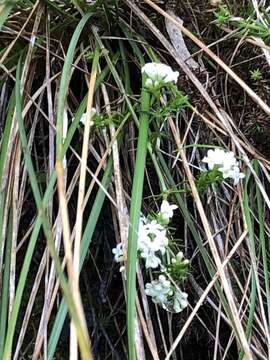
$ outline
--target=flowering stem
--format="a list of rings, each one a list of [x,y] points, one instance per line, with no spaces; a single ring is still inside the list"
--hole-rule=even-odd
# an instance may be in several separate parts
[[[141,111],[137,149],[133,184],[132,189],[130,212],[130,223],[128,241],[128,251],[127,274],[127,320],[128,334],[129,356],[130,360],[136,360],[135,345],[135,318],[136,314],[135,309],[136,285],[136,271],[137,249],[137,238],[141,207],[144,178],[144,172],[146,157],[148,135],[149,121],[150,93],[143,87],[141,97]],[[143,76],[143,84],[144,86],[145,79]]]

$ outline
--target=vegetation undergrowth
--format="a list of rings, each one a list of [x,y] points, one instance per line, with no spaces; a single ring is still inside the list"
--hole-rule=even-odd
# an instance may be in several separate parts
[[[246,1],[180,0],[159,2],[148,0],[137,2],[129,0],[64,1],[0,0],[0,131],[0,359],[164,359],[268,359],[270,355],[269,219],[270,146],[269,108],[269,10],[265,1]]]

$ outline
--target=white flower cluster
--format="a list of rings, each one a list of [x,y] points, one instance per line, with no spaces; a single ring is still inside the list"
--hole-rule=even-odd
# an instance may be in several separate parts
[[[170,205],[168,201],[164,199],[161,205],[159,216],[161,222],[167,224],[168,224],[170,220],[173,216],[173,211],[178,208],[176,205]]]
[[[114,260],[117,262],[122,262],[124,261],[123,246],[121,241],[116,247],[112,249],[112,253],[114,254]]]
[[[234,185],[237,185],[241,179],[245,177],[244,173],[240,172],[239,165],[237,161],[233,152],[227,152],[222,149],[215,149],[213,150],[208,150],[207,155],[202,161],[208,164],[209,171],[210,170],[211,170],[216,166],[217,166],[219,171],[221,172],[224,179],[229,178],[233,179],[234,181]]]
[[[146,268],[156,268],[161,264],[161,260],[159,254],[164,255],[169,242],[167,235],[167,230],[160,222],[166,223],[167,224],[173,216],[173,211],[178,207],[175,205],[170,205],[167,200],[163,200],[160,211],[157,217],[162,221],[158,222],[157,220],[150,220],[143,216],[140,219],[139,227],[138,232],[138,251],[140,256],[144,259]],[[121,242],[112,251],[116,262],[121,262],[124,260],[123,255],[123,247]]]
[[[146,269],[152,268],[156,270],[159,266],[159,271],[162,272],[158,279],[146,284],[145,289],[146,294],[152,298],[153,302],[160,305],[168,311],[181,312],[187,305],[187,294],[181,291],[172,284],[166,277],[166,271],[170,272],[170,268],[174,266],[183,271],[184,272],[188,265],[189,261],[183,258],[183,253],[179,252],[175,257],[170,257],[167,251],[168,256],[162,257],[164,255],[169,244],[168,231],[166,227],[169,223],[177,206],[169,203],[167,200],[163,200],[160,209],[155,219],[149,219],[143,216],[140,219],[138,233],[138,256],[144,260]],[[119,263],[124,261],[123,243],[119,243],[112,251],[115,261]],[[120,266],[120,271],[123,271],[124,266]]]
[[[188,294],[172,286],[171,282],[163,275],[159,275],[158,280],[153,280],[151,283],[147,283],[145,287],[145,292],[147,295],[152,297],[152,301],[157,304],[161,305],[164,309],[168,310],[172,309],[173,311],[177,313],[181,312],[184,308],[186,308],[188,304],[187,300]]]
[[[155,220],[151,220],[149,223],[146,218],[141,218],[140,221],[138,235],[138,248],[141,257],[145,260],[145,264],[146,268],[157,268],[161,264],[161,260],[157,253],[160,252],[163,256],[168,245],[168,239],[166,235],[166,229]]]
[[[91,111],[91,118],[90,125],[93,126],[94,124],[93,118],[95,114],[96,115],[97,112],[95,108],[93,107]],[[87,118],[87,114],[85,113],[83,113],[81,118],[80,121],[84,126]]]
[[[175,205],[170,205],[167,200],[163,200],[161,206],[160,211],[158,214],[158,218],[159,222],[156,220],[149,220],[144,217],[141,217],[139,226],[138,237],[138,249],[142,258],[144,258],[146,268],[157,268],[161,263],[161,258],[158,256],[159,254],[164,255],[169,241],[167,235],[167,230],[163,224],[167,225],[172,217],[173,215],[173,211],[178,207]]]
[[[164,275],[159,275],[159,276],[158,280],[154,280],[150,283],[145,284],[145,291],[146,295],[151,296],[154,303],[160,304],[164,305],[168,300],[168,296],[172,296],[173,295],[173,291],[171,287],[171,283],[169,280],[168,281]]]
[[[176,83],[178,79],[179,75],[179,71],[173,71],[171,67],[165,64],[158,63],[152,62],[153,63],[148,63],[143,66],[141,70],[141,71],[147,75],[147,78],[145,82],[145,86],[148,88],[155,88],[168,83],[172,82]]]
[[[180,312],[188,306],[188,300],[187,302],[188,296],[189,295],[185,292],[180,291],[182,290],[176,290],[174,293],[173,304],[173,308],[176,313],[178,313]]]

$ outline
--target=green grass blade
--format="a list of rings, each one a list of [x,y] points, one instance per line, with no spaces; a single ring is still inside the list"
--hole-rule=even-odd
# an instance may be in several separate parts
[[[135,343],[135,321],[136,311],[135,307],[136,287],[136,274],[137,252],[137,237],[141,208],[143,188],[146,156],[148,136],[149,122],[150,93],[144,88],[142,89],[141,104],[141,112],[137,150],[131,197],[130,214],[130,223],[128,241],[127,281],[127,325],[129,349],[129,360],[136,360]]]
[[[58,103],[57,112],[56,137],[57,159],[62,159],[63,155],[63,119],[67,93],[70,80],[71,68],[74,55],[77,44],[82,31],[84,27],[89,19],[93,14],[92,12],[87,14],[82,18],[73,34],[68,50],[65,61],[62,73],[60,84]]]
[[[0,182],[1,186],[0,193],[0,249],[2,249],[3,243],[3,235],[2,231],[3,229],[3,216],[6,194],[6,181],[4,181],[3,176],[4,169],[6,165],[8,152],[8,147],[10,139],[10,133],[12,125],[13,118],[15,106],[15,89],[13,89],[9,102],[7,112],[5,128],[3,134],[0,151]],[[2,267],[2,253],[0,256],[0,270]]]
[[[5,338],[6,328],[8,316],[9,291],[10,268],[11,260],[12,238],[12,208],[10,211],[8,230],[7,243],[5,257],[4,271],[3,282],[1,292],[1,305],[0,328],[0,354],[4,353],[3,352]]]
[[[3,4],[5,5],[0,5],[0,31],[2,27],[9,15],[14,5],[12,4]]]
[[[250,195],[251,188],[249,187],[250,181],[249,183],[250,174],[245,178],[244,189],[244,196],[243,200],[245,219],[247,225],[251,256],[256,259],[255,236],[254,231],[254,222],[251,215],[253,210],[250,207],[250,200],[251,193]],[[253,262],[251,261],[252,266],[251,281],[251,285],[249,312],[247,324],[246,329],[246,334],[248,339],[250,338],[252,333],[253,327],[253,323],[255,311],[257,288],[255,273],[255,270],[253,266]],[[243,359],[244,353],[242,350],[239,355],[239,359]]]
[[[262,249],[263,271],[264,275],[263,277],[264,279],[266,295],[267,306],[268,320],[268,329],[270,325],[270,293],[269,272],[268,255],[269,249],[269,245],[267,249],[267,247],[265,233],[266,235],[265,226],[265,210],[263,206],[263,202],[261,192],[259,186],[258,187],[256,183],[256,191],[257,209],[258,213],[259,231],[259,236],[260,242]],[[259,168],[258,161],[254,161],[254,168],[258,176],[259,176]]]

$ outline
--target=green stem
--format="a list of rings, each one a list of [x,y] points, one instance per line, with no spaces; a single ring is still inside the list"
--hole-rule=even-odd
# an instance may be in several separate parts
[[[139,128],[139,133],[135,166],[133,186],[132,187],[131,205],[130,212],[130,223],[128,241],[128,253],[127,276],[127,318],[128,336],[129,358],[131,360],[136,360],[135,343],[135,319],[136,313],[135,308],[136,286],[136,272],[137,250],[137,236],[140,216],[143,190],[144,176],[144,171],[146,158],[149,122],[150,94],[143,86],[141,100],[141,114]]]
[[[250,205],[250,198],[252,198],[252,194],[249,191],[249,175],[245,178],[244,191],[244,211],[246,223],[247,224],[250,247],[251,257],[253,257],[256,262],[256,249],[255,245],[254,226],[254,222],[251,216],[252,212]],[[246,335],[249,340],[252,334],[253,328],[253,324],[255,313],[256,300],[257,292],[257,288],[255,272],[254,264],[252,260],[251,262],[252,266],[251,271],[251,287],[249,303],[249,312],[246,329]],[[241,360],[244,358],[244,351],[241,349],[238,359]]]
[[[267,304],[268,320],[268,328],[269,330],[270,322],[270,296],[269,273],[268,260],[267,251],[268,251],[266,242],[265,231],[265,216],[262,198],[262,196],[259,188],[256,184],[256,192],[257,206],[258,214],[259,232],[259,236],[260,242],[262,249],[262,254],[264,278],[265,283],[266,297]],[[254,167],[257,174],[259,177],[259,166],[258,161],[254,161]]]
[[[8,315],[9,293],[10,266],[11,262],[12,237],[12,208],[11,208],[9,216],[8,232],[5,258],[4,271],[3,281],[1,304],[0,330],[0,354],[4,353],[3,352],[5,338],[6,332],[6,328]]]

